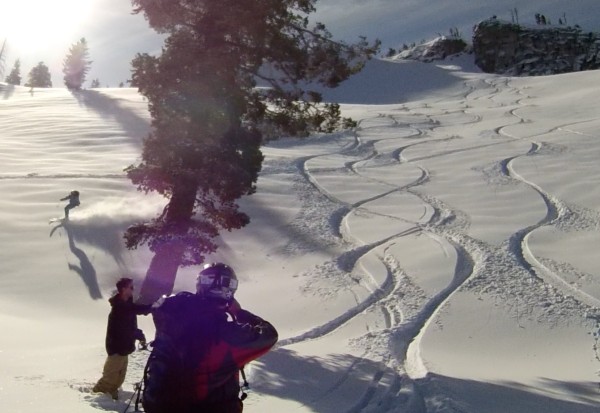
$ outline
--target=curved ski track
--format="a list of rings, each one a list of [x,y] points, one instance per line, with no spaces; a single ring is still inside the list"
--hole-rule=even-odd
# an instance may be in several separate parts
[[[423,413],[428,411],[426,398],[417,379],[411,379],[409,372],[414,366],[406,365],[411,344],[418,347],[420,334],[433,319],[438,311],[455,292],[485,272],[486,262],[505,261],[536,279],[559,288],[581,303],[598,306],[600,302],[566,282],[537,260],[528,247],[528,237],[540,227],[556,224],[568,209],[563,203],[532,182],[527,181],[514,170],[513,161],[519,157],[536,155],[543,144],[532,141],[529,152],[500,160],[500,173],[507,178],[528,186],[542,197],[547,209],[546,216],[538,222],[516,232],[509,238],[507,250],[496,250],[466,235],[469,224],[466,215],[445,205],[441,201],[419,193],[417,188],[430,182],[430,171],[418,163],[431,156],[405,160],[402,155],[406,149],[419,145],[430,145],[460,138],[455,136],[441,139],[431,137],[430,133],[436,128],[445,125],[442,119],[448,111],[433,114],[426,104],[427,113],[420,113],[419,108],[409,109],[404,105],[399,109],[421,121],[407,123],[399,120],[398,112],[382,114],[361,120],[352,145],[336,154],[354,158],[333,169],[389,187],[388,191],[351,203],[341,201],[323,184],[319,183],[318,170],[311,170],[306,164],[315,158],[332,154],[312,156],[298,159],[296,165],[301,176],[319,193],[340,206],[337,217],[330,217],[337,226],[336,236],[354,247],[336,258],[337,267],[349,276],[361,258],[383,247],[384,254],[379,257],[387,272],[379,286],[354,307],[323,324],[301,334],[281,341],[278,346],[285,346],[327,335],[365,311],[378,309],[384,317],[386,329],[368,334],[386,337],[394,359],[384,360],[388,368],[380,370],[374,374],[367,391],[348,413],[400,411]],[[457,257],[456,267],[451,282],[434,296],[428,297],[412,283],[410,277],[387,251],[397,238],[424,232],[444,240],[455,249]],[[466,90],[462,102],[466,108],[461,114],[465,124],[482,122],[481,116],[468,113],[469,101],[484,99],[493,107],[518,106],[506,112],[520,123],[528,121],[517,114],[525,98],[520,90],[512,88],[508,79],[485,80],[485,86],[465,82]],[[364,245],[358,245],[352,236],[345,231],[348,217],[357,211],[413,224],[412,228]],[[369,210],[369,203],[386,197],[394,193],[405,193],[417,197],[434,211],[425,225]],[[368,120],[389,120],[388,128],[403,128],[413,132],[397,138],[398,148],[386,153],[379,153],[376,147],[378,140],[369,138]],[[414,182],[399,186],[385,180],[370,177],[362,173],[370,168],[390,168],[407,162],[422,172]],[[494,132],[505,140],[495,143],[482,144],[435,154],[431,157],[443,156],[460,151],[467,151],[505,143],[507,139],[522,140],[534,137],[519,138],[506,132],[505,128],[515,123],[509,123],[495,127]],[[415,311],[406,311],[399,303],[408,288],[412,294],[421,294],[421,307]],[[508,102],[495,102],[502,92],[510,93],[513,98]],[[380,165],[369,166],[368,161],[384,160]],[[371,127],[381,128],[381,122]],[[386,385],[381,384],[386,376]],[[569,127],[564,125],[556,129]]]

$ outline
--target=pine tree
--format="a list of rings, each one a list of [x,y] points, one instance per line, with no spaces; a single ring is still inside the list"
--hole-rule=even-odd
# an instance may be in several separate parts
[[[74,44],[70,47],[69,52],[63,63],[64,85],[71,90],[80,90],[86,78],[87,73],[89,70],[92,62],[88,60],[89,56],[88,46],[85,38],[81,38],[78,42]]]
[[[263,158],[260,147],[264,140],[283,135],[305,136],[312,131],[331,131],[349,121],[341,118],[338,104],[322,102],[319,92],[300,86],[308,83],[333,88],[362,68],[365,61],[378,52],[379,42],[370,45],[363,37],[354,45],[335,41],[324,25],[318,23],[310,29],[308,15],[315,11],[314,0],[171,0],[167,9],[162,0],[132,0],[136,12],[144,14],[152,28],[167,35],[161,56],[138,54],[133,62],[132,84],[148,99],[153,131],[145,141],[141,163],[127,168],[128,176],[141,191],[155,191],[170,198],[163,213],[150,222],[140,223],[129,228],[124,237],[130,249],[146,243],[155,254],[142,287],[141,300],[149,302],[171,291],[179,265],[200,264],[206,255],[217,249],[214,239],[220,231],[241,228],[249,222],[249,217],[240,211],[236,202],[241,196],[253,194]],[[257,78],[269,88],[255,89]]]
[[[20,61],[21,60],[17,59],[14,64],[13,68],[9,74],[5,79],[6,83],[13,85],[20,85],[21,83],[20,65]]]
[[[4,74],[4,68],[6,53],[7,48],[6,45],[7,43],[6,38],[3,42],[2,47],[0,47],[0,79]]]
[[[40,87],[44,88],[48,87],[52,87],[51,75],[47,66],[43,62],[39,62],[38,65],[31,69],[28,75],[28,81],[24,86],[33,87]]]

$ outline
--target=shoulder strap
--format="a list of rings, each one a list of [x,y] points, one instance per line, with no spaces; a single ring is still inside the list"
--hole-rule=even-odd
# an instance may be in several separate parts
[[[241,401],[243,401],[247,398],[248,394],[249,393],[246,392],[250,390],[250,386],[245,373],[244,369],[245,365],[240,368],[241,377],[242,375],[243,382],[242,386],[240,388],[241,393],[240,398]]]

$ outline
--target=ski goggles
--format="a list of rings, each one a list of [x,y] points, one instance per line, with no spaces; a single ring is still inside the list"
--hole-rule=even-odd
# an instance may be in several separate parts
[[[201,274],[199,277],[199,282],[200,286],[205,287],[213,288],[218,287],[222,287],[230,289],[235,291],[238,287],[238,280],[227,276],[222,276],[214,274]]]

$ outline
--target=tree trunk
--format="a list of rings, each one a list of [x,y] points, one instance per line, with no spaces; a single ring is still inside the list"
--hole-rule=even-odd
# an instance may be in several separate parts
[[[142,285],[138,302],[146,304],[153,303],[163,295],[170,295],[173,291],[176,275],[187,246],[178,239],[174,233],[170,240],[155,248],[155,254],[151,262]],[[168,205],[165,220],[168,225],[172,224],[179,234],[187,234],[194,210],[197,186],[192,184],[184,185],[178,187],[173,193]]]
[[[169,243],[162,246],[157,249],[148,269],[142,285],[138,302],[144,304],[149,304],[154,302],[163,295],[169,295],[173,292],[173,288],[177,272],[180,265],[184,250],[184,246],[179,243]]]

